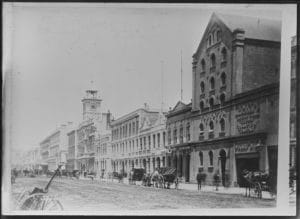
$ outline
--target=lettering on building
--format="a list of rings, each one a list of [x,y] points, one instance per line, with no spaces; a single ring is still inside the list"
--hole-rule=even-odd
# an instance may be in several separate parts
[[[260,115],[260,111],[258,103],[254,102],[252,102],[238,106],[237,107],[236,113],[237,129],[240,134],[246,134],[253,133],[256,129],[257,125],[259,121]]]

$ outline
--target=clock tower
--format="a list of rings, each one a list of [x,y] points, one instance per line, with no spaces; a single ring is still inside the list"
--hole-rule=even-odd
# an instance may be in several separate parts
[[[101,115],[100,111],[101,101],[102,101],[98,95],[98,91],[96,90],[86,90],[86,96],[82,99],[83,109],[83,120],[93,119],[94,120],[98,120],[102,117],[99,116]]]

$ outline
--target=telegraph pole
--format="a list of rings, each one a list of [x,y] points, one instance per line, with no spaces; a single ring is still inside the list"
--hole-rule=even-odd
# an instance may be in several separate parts
[[[183,94],[182,81],[183,70],[182,69],[182,49],[181,52],[181,92],[180,90],[181,96],[181,102],[183,99]]]
[[[162,98],[164,98],[163,93],[163,79],[164,79],[163,75],[164,77],[163,73],[163,69],[164,61],[161,61],[161,111],[163,112],[164,103],[164,99]]]

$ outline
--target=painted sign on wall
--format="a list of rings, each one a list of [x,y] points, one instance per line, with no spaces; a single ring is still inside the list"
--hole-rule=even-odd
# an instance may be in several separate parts
[[[245,153],[252,153],[257,152],[256,148],[256,144],[252,143],[246,143],[244,144],[239,144],[235,145],[235,152],[236,154]]]
[[[236,111],[236,117],[237,125],[237,129],[240,134],[246,134],[253,133],[256,129],[257,125],[259,121],[260,115],[260,111],[259,104],[255,102],[251,102],[249,103],[237,106]]]

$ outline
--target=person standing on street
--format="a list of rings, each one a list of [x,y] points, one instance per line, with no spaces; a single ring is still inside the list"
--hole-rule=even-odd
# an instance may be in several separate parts
[[[202,181],[201,177],[201,173],[200,168],[199,170],[196,177],[198,185],[198,191],[201,190],[201,179]]]

